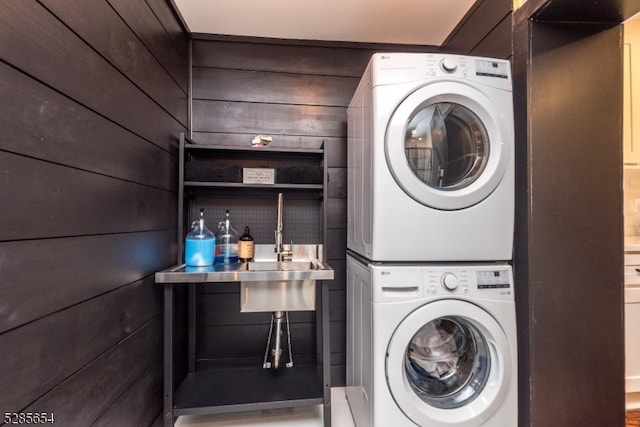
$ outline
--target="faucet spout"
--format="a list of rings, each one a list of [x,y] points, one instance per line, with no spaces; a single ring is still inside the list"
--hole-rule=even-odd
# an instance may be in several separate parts
[[[277,213],[277,223],[275,231],[275,246],[274,251],[277,256],[277,261],[283,261],[291,257],[292,253],[291,250],[285,250],[283,242],[283,231],[284,227],[283,220],[283,194],[278,192]]]
[[[283,241],[282,243],[283,235],[283,217],[282,213],[283,209],[283,194],[278,192],[277,209],[277,221],[275,233],[275,251],[278,256],[278,261],[281,261],[280,257],[283,247]]]

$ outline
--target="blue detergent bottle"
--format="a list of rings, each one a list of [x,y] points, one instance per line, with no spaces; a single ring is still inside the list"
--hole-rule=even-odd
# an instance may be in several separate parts
[[[204,209],[200,209],[199,218],[193,222],[190,230],[185,239],[185,262],[187,266],[200,267],[212,265],[214,261],[215,245],[215,235],[206,227],[204,219]]]

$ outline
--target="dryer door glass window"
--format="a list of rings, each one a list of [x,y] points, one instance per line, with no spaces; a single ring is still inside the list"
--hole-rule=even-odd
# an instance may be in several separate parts
[[[392,113],[387,125],[384,148],[388,167],[395,181],[403,191],[417,202],[432,208],[446,210],[465,209],[481,202],[498,188],[507,171],[513,166],[512,160],[513,134],[511,93],[506,91],[493,91],[490,96],[482,90],[459,82],[439,81],[422,86],[401,101]]]
[[[413,390],[421,400],[432,406],[443,409],[458,408],[471,402],[481,393],[486,384],[490,370],[490,355],[487,342],[475,326],[461,317],[440,317],[428,323],[418,330],[409,343],[404,360],[404,367],[407,379]]]
[[[460,104],[441,102],[419,107],[409,118],[405,133],[404,150],[409,167],[419,180],[431,187],[440,190],[458,190],[471,184],[483,173],[489,154],[489,139],[488,134],[481,120],[471,110]]]

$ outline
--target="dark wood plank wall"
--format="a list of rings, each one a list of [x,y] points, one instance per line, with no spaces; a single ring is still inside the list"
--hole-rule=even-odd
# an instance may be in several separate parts
[[[512,0],[478,0],[445,41],[442,47],[448,52],[453,52],[470,55],[491,57],[503,59],[509,59],[512,55]]]
[[[143,426],[151,424],[161,411],[162,393],[162,312],[161,293],[154,281],[153,273],[174,263],[176,257],[177,135],[188,128],[188,39],[165,0],[92,0],[88,1],[50,0],[35,1],[3,0],[0,15],[0,121],[3,132],[0,141],[0,191],[3,200],[0,221],[0,412],[52,412],[57,425],[78,426],[93,425]]]

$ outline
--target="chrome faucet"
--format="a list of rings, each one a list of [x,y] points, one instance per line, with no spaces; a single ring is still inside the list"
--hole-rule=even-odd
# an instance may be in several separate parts
[[[291,260],[292,256],[292,252],[291,247],[286,251],[283,242],[283,194],[278,192],[277,213],[277,225],[275,231],[275,246],[274,251],[277,256],[277,261],[282,261]]]
[[[273,368],[277,369],[281,367],[282,351],[282,343],[283,333],[282,331],[283,321],[286,321],[287,334],[286,339],[289,356],[289,362],[284,365],[291,368],[293,364],[291,346],[291,341],[288,314],[286,311],[279,310],[272,313],[270,329],[263,364],[263,368]],[[286,250],[283,241],[283,194],[278,192],[277,213],[277,223],[275,231],[275,245],[274,250],[278,262],[287,261],[292,260],[292,244]],[[268,361],[270,354],[273,362]],[[272,337],[274,342],[272,347],[271,345]]]

